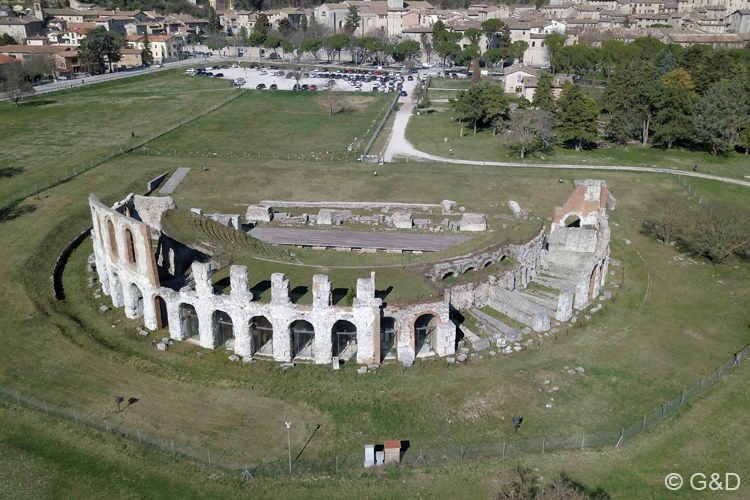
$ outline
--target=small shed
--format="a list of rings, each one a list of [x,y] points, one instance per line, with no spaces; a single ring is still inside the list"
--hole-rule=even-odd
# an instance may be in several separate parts
[[[400,463],[400,454],[402,445],[401,441],[396,440],[392,441],[384,441],[384,454],[385,452],[384,461],[385,465],[392,463]]]

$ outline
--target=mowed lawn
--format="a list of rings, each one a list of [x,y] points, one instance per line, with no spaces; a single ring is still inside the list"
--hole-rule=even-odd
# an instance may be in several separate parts
[[[271,91],[249,91],[239,99],[229,105],[151,143],[148,147],[153,151],[177,151],[178,157],[188,154],[234,156],[247,159],[254,164],[260,159],[311,157],[319,154],[324,159],[332,153],[347,154],[350,143],[361,152],[377,126],[393,96],[335,92],[335,99],[346,101],[348,108],[339,113],[328,115],[328,92],[315,92]],[[349,160],[354,159],[354,153],[349,153]],[[355,137],[360,145],[356,147]]]
[[[516,162],[520,161],[542,164],[605,165],[645,166],[690,171],[698,164],[698,172],[740,179],[750,174],[750,156],[732,151],[725,156],[713,157],[706,151],[691,151],[676,147],[671,150],[651,146],[644,148],[637,144],[588,150],[577,152],[573,149],[557,146],[545,151],[535,151],[522,160],[518,151],[508,145],[503,136],[493,136],[491,128],[479,129],[475,136],[471,123],[465,124],[464,137],[460,137],[458,118],[449,109],[413,116],[407,125],[406,137],[418,150],[448,158],[475,160]]]
[[[18,108],[10,102],[0,103],[0,139],[2,143],[0,150],[0,204],[6,204],[13,194],[31,193],[35,185],[41,189],[57,180],[74,175],[74,169],[81,170],[82,165],[89,166],[92,160],[126,149],[132,144],[200,112],[239,91],[230,87],[227,81],[208,78],[191,78],[174,71],[164,71],[158,73],[102,83],[85,87],[34,96],[21,100]]]

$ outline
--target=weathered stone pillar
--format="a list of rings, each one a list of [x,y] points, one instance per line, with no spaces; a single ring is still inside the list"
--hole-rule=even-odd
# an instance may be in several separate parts
[[[167,312],[170,336],[172,339],[181,341],[187,339],[189,336],[189,332],[183,330],[183,324],[182,319],[180,316],[179,307],[180,301],[176,299],[168,300],[164,296],[167,307]]]
[[[436,354],[440,357],[455,354],[456,325],[450,321],[445,321],[437,325],[436,338],[437,344],[435,347]]]
[[[212,349],[216,348],[216,340],[214,331],[213,312],[210,301],[208,304],[199,301],[196,306],[196,310],[199,322],[199,333],[200,345],[205,348]]]
[[[376,286],[375,281],[375,272],[372,271],[370,279],[362,278],[357,279],[357,292],[353,302],[353,314],[358,325],[357,336],[357,362],[361,364],[380,363],[379,349],[380,345],[380,329],[379,325],[380,309],[383,300],[375,297]]]
[[[207,297],[213,295],[212,278],[211,280],[212,270],[211,262],[208,263],[192,262],[192,272],[195,283],[195,287],[196,293],[199,298]]]
[[[248,302],[252,300],[253,296],[249,289],[248,270],[246,266],[241,266],[233,265],[230,269],[230,296]]]
[[[144,297],[143,309],[144,323],[145,328],[152,330],[156,330],[157,326],[156,317],[156,313],[154,303],[154,296],[153,294],[147,297]]]
[[[293,305],[290,298],[290,283],[283,273],[273,273],[271,277],[271,303],[269,307],[270,315],[269,320],[272,324],[273,328],[273,356],[275,361],[283,362],[287,362],[291,361],[292,355],[290,324],[289,318],[293,313]]]

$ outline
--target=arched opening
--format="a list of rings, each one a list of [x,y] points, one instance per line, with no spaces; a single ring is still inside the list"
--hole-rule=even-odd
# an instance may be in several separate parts
[[[398,330],[398,325],[396,319],[392,317],[383,317],[380,322],[381,329],[380,334],[380,352],[381,362],[387,359],[397,359],[396,341]]]
[[[342,360],[346,360],[355,359],[357,354],[357,330],[355,325],[348,321],[343,320],[339,320],[332,326],[332,355]]]
[[[156,325],[157,330],[160,330],[168,326],[169,322],[168,319],[168,315],[167,306],[165,301],[160,295],[155,295],[153,299],[155,313]]]
[[[127,258],[129,263],[136,263],[136,254],[133,235],[130,229],[126,229],[125,232]]]
[[[250,319],[250,329],[252,337],[254,353],[256,355],[260,355],[273,356],[273,329],[271,323],[263,316],[257,316]]]
[[[471,266],[473,267],[469,267],[463,272],[466,273],[472,271],[476,270],[475,269],[475,267]]]
[[[110,253],[114,260],[118,260],[118,252],[114,225],[111,219],[107,218],[107,222],[106,223],[109,243]]]
[[[438,320],[436,316],[430,313],[421,315],[417,318],[414,324],[415,354],[417,356],[425,356],[433,353],[435,344],[435,333],[437,328]]]
[[[217,346],[224,346],[228,348],[234,348],[234,333],[232,320],[228,313],[218,310],[213,313],[212,319],[214,327],[214,338],[215,336]]]
[[[112,302],[115,307],[120,307],[124,303],[123,296],[123,288],[122,283],[119,277],[115,272],[112,276],[112,281],[110,291]]]
[[[137,285],[133,283],[130,287],[130,298],[131,302],[130,307],[135,317],[139,318],[143,316],[144,302],[143,294]]]
[[[187,304],[181,304],[179,307],[179,315],[183,333],[187,334],[187,337],[196,339],[199,338],[199,320],[194,306]]]
[[[581,221],[579,217],[574,215],[573,217],[572,215],[572,219],[568,218],[565,220],[566,226],[572,228],[576,228],[581,226]]]
[[[590,277],[589,290],[588,294],[589,300],[593,300],[594,296],[594,291],[595,287],[597,267],[593,267],[595,268],[593,269]]]
[[[290,326],[290,331],[292,343],[292,358],[310,359],[314,359],[313,347],[314,345],[315,333],[314,328],[311,323],[303,320],[296,320]]]
[[[450,271],[452,272],[447,272],[447,273],[443,275],[442,280],[446,280],[454,276],[454,272]]]
[[[493,262],[490,260],[485,263],[484,263],[482,267],[485,268],[490,266]]]

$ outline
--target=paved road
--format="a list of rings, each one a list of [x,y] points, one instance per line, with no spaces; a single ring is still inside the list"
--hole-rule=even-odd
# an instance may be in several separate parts
[[[421,234],[352,232],[331,230],[288,229],[281,228],[256,227],[250,231],[250,235],[263,241],[274,244],[372,249],[385,250],[400,250],[439,251],[472,239],[466,236],[446,236]]]
[[[560,164],[547,164],[520,162],[510,162],[476,161],[443,157],[426,153],[415,148],[405,137],[405,131],[409,120],[412,114],[413,104],[409,101],[403,103],[397,113],[384,157],[386,162],[390,162],[396,157],[410,157],[430,161],[464,165],[471,165],[555,169],[602,170],[643,172],[677,174],[683,176],[701,178],[713,180],[750,187],[750,181],[723,177],[704,173],[653,167],[586,165]],[[408,98],[401,98],[402,102]]]

